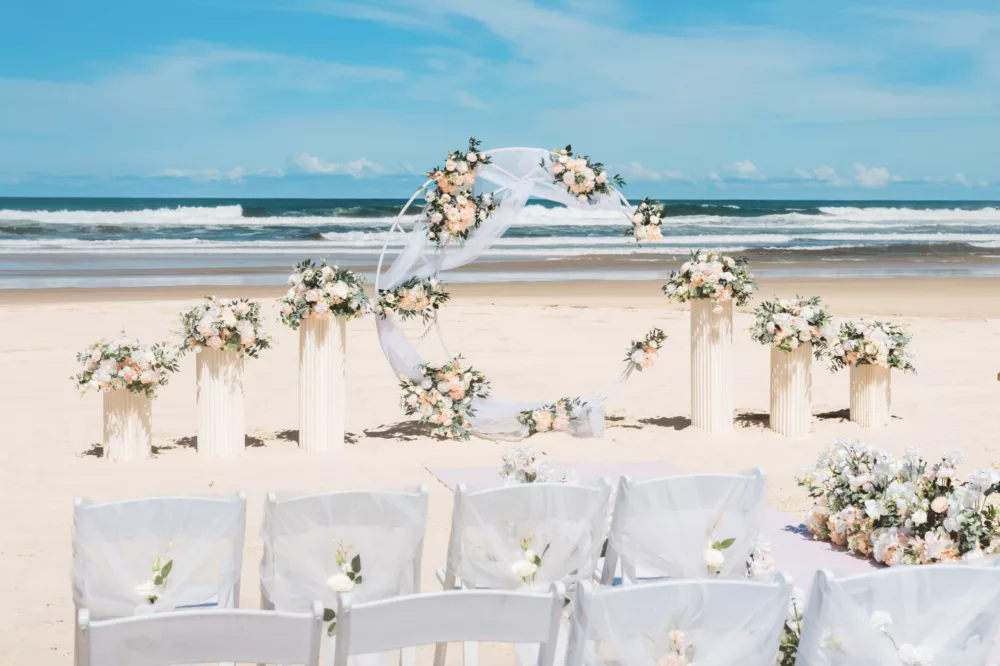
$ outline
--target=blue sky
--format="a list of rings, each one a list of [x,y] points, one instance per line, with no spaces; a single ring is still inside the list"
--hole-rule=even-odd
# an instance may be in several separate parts
[[[406,196],[420,183],[419,174],[475,134],[487,147],[572,145],[626,176],[628,197],[947,199],[1000,199],[1000,8],[996,1],[626,0],[240,0],[82,3],[37,1],[7,4],[0,50],[0,196]]]

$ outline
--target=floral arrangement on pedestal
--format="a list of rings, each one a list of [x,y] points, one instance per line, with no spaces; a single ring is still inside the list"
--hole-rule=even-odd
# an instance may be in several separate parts
[[[912,360],[912,354],[908,348],[912,338],[900,326],[892,323],[866,320],[855,322],[847,322],[841,326],[831,353],[831,370],[836,371],[848,366],[868,364],[910,372],[916,372]]]
[[[414,317],[420,317],[424,322],[428,322],[435,317],[438,309],[450,299],[450,294],[443,289],[443,284],[435,278],[424,278],[414,277],[392,289],[380,290],[375,310],[378,315],[384,319],[389,316],[397,316],[404,321]]]
[[[520,412],[517,417],[518,422],[528,427],[529,435],[550,431],[564,431],[568,430],[572,421],[582,418],[586,415],[586,406],[580,398],[562,398],[554,403],[533,409]]]
[[[162,344],[148,345],[137,339],[129,339],[124,337],[111,341],[103,339],[77,354],[77,360],[83,366],[80,372],[71,378],[82,395],[89,391],[106,392],[118,389],[125,389],[152,399],[159,387],[167,384],[170,374],[178,370],[177,354],[175,350]]]
[[[806,343],[812,343],[814,356],[821,359],[829,346],[835,343],[838,334],[832,326],[832,317],[823,305],[820,296],[806,299],[798,297],[790,300],[777,298],[763,302],[755,310],[756,321],[751,330],[751,339],[763,345],[770,346],[781,351],[789,352]]]
[[[436,435],[449,438],[466,440],[470,438],[472,431],[468,418],[475,413],[471,403],[476,399],[483,399],[489,396],[491,387],[483,374],[470,367],[464,366],[460,355],[441,366],[426,364],[418,366],[421,377],[416,380],[406,378],[400,383],[403,393],[401,404],[405,414],[419,416],[420,422],[432,425],[432,432]]]
[[[511,447],[503,453],[499,476],[505,481],[505,485],[518,485],[528,483],[560,482],[574,484],[578,482],[578,476],[576,472],[571,470],[557,478],[554,470],[547,462],[537,460],[536,453],[532,447]]]
[[[658,359],[658,352],[668,337],[660,328],[652,328],[642,340],[632,341],[626,352],[625,362],[629,364],[629,368],[639,371],[654,365]]]
[[[328,265],[324,259],[317,264],[310,260],[305,260],[297,265],[287,281],[290,287],[286,295],[278,300],[281,321],[294,330],[298,329],[303,319],[340,317],[350,319],[363,316],[369,310],[369,299],[364,290],[365,279],[349,270]]]
[[[974,559],[1000,552],[1000,512],[988,499],[1000,490],[1000,466],[975,471],[962,483],[956,471],[963,454],[955,452],[932,465],[925,461],[915,449],[908,449],[901,461],[858,440],[838,440],[798,481],[817,502],[808,514],[807,527],[815,538],[831,542],[890,566],[897,564],[917,564]]]
[[[607,195],[612,193],[614,184],[621,188],[627,183],[619,174],[609,178],[602,163],[592,162],[588,156],[575,156],[569,144],[563,149],[554,149],[551,153],[551,163],[548,168],[553,178],[553,183],[564,188],[572,196],[583,202],[594,202],[598,195]],[[539,165],[543,168],[547,167],[543,159]]]
[[[449,153],[444,167],[436,167],[427,173],[435,189],[427,188],[424,194],[427,204],[424,212],[427,220],[429,239],[441,246],[454,239],[466,240],[471,232],[487,219],[498,205],[489,193],[478,196],[474,194],[476,172],[480,166],[491,163],[489,157],[479,150],[480,141],[471,137],[467,151],[454,151]]]
[[[711,299],[716,305],[715,310],[721,311],[723,302],[733,300],[739,306],[746,304],[758,286],[749,270],[749,262],[745,257],[735,258],[724,255],[717,251],[698,251],[692,252],[690,260],[684,263],[680,271],[672,271],[666,285],[661,289],[673,301],[683,303],[693,299]]]
[[[639,243],[646,241],[657,242],[662,239],[661,227],[664,214],[664,205],[646,198],[640,202],[631,218],[632,228],[629,233],[634,236]]]
[[[263,328],[260,303],[244,299],[225,301],[220,300],[214,296],[209,296],[201,303],[182,315],[182,328],[179,334],[183,337],[182,351],[190,351],[200,352],[204,348],[228,350],[256,358],[261,351],[271,347],[272,341]]]

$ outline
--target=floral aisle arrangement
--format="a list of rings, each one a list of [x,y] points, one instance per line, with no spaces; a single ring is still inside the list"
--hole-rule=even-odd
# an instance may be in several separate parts
[[[182,327],[180,333],[183,339],[182,351],[190,351],[200,352],[204,348],[228,350],[256,358],[261,351],[271,347],[272,341],[263,328],[260,303],[245,299],[222,301],[213,296],[209,296],[201,303],[182,315]]]
[[[404,321],[414,317],[420,317],[425,323],[434,318],[438,309],[450,299],[450,294],[444,290],[442,283],[435,278],[424,278],[414,277],[392,289],[379,291],[379,295],[375,310],[378,315],[384,319],[389,316],[397,316]]]
[[[626,353],[625,362],[629,364],[632,369],[640,371],[655,364],[658,359],[658,353],[668,336],[659,328],[653,328],[647,334],[643,340],[632,341]]]
[[[908,449],[901,461],[858,440],[838,440],[798,481],[817,502],[809,513],[807,526],[815,538],[845,546],[852,552],[869,557],[890,566],[897,564],[918,564],[973,559],[1000,552],[1000,512],[988,499],[1000,490],[1000,470],[998,466],[973,472],[963,483],[956,474],[963,455],[956,451],[933,465],[923,459],[915,449]]]
[[[347,549],[342,544],[335,552],[335,559],[340,572],[330,577],[327,581],[328,587],[337,594],[349,592],[356,586],[363,583],[361,557],[359,553],[351,557]],[[335,635],[337,622],[335,609],[324,608],[323,620],[328,623],[327,636]]]
[[[150,604],[154,604],[165,591],[167,580],[173,566],[173,560],[158,556],[153,560],[151,568],[152,572],[152,578],[140,584],[136,589],[136,594],[146,601]]]
[[[559,482],[574,484],[579,480],[575,471],[571,470],[557,478],[554,470],[547,462],[537,460],[536,453],[532,447],[511,447],[503,453],[499,475],[508,486],[529,483]]]
[[[365,279],[349,270],[327,265],[325,258],[317,264],[308,259],[298,264],[288,279],[289,289],[285,296],[278,300],[281,321],[294,330],[298,329],[303,319],[341,317],[349,319],[363,316],[369,310],[369,299],[364,290]]]
[[[664,205],[646,198],[640,202],[631,218],[632,228],[629,233],[634,236],[639,243],[646,241],[657,242],[662,240],[661,226],[664,215]]]
[[[129,339],[124,337],[111,341],[103,339],[77,354],[77,360],[82,366],[81,371],[71,378],[82,395],[89,391],[106,392],[118,389],[125,389],[148,398],[153,399],[158,388],[167,384],[170,374],[178,370],[177,354],[173,349],[161,344],[148,345],[136,339]]]
[[[443,167],[436,167],[426,174],[434,183],[426,189],[424,194],[427,204],[425,210],[428,226],[428,238],[441,247],[453,239],[466,240],[471,232],[480,226],[498,206],[490,194],[474,195],[476,172],[481,166],[491,163],[488,155],[479,151],[480,142],[472,137],[467,150],[450,152]]]
[[[417,415],[422,423],[432,424],[432,433],[443,437],[468,440],[472,433],[469,417],[475,414],[472,404],[473,400],[490,396],[491,386],[482,373],[464,364],[461,356],[457,356],[449,362],[439,366],[424,364],[417,367],[422,377],[417,380],[405,379],[400,383],[403,393],[401,405],[406,415]]]
[[[564,148],[551,151],[549,170],[556,185],[564,188],[571,195],[583,202],[593,203],[598,195],[611,195],[613,186],[623,187],[626,183],[620,175],[608,176],[602,163],[592,162],[588,156],[575,156],[570,144]],[[539,165],[543,168],[547,167],[543,159]]]
[[[692,252],[690,261],[684,263],[680,271],[672,271],[667,283],[662,289],[671,300],[682,303],[695,299],[711,299],[715,304],[715,310],[721,311],[723,302],[733,300],[739,306],[746,304],[758,286],[749,270],[749,262],[745,257],[735,258],[724,255],[717,251],[698,251]]]
[[[551,544],[546,544],[540,553],[536,552],[532,547],[535,537],[532,531],[528,534],[520,539],[520,547],[523,556],[522,559],[517,560],[511,565],[512,571],[517,578],[524,584],[534,582],[538,570],[542,564],[542,559],[550,548]]]
[[[831,359],[831,370],[836,371],[845,367],[861,365],[871,365],[911,372],[916,372],[912,360],[912,354],[908,348],[911,338],[902,327],[892,323],[864,320],[857,322],[848,322],[843,324],[833,345]]]
[[[835,343],[837,334],[831,323],[832,318],[823,305],[820,297],[807,298],[797,297],[791,300],[777,298],[763,302],[755,310],[756,321],[751,331],[751,338],[756,342],[788,353],[806,343],[812,343],[813,353],[816,358],[822,358],[831,344]]]
[[[586,415],[586,407],[580,398],[562,398],[554,403],[542,406],[532,410],[526,410],[519,413],[517,417],[518,422],[528,427],[529,436],[540,432],[555,431],[567,431],[572,421],[582,418]]]

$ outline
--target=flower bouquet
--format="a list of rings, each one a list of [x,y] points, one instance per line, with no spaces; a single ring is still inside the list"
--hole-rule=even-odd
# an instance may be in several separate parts
[[[737,305],[741,306],[748,302],[758,286],[749,270],[749,262],[745,257],[735,258],[723,255],[717,251],[699,251],[692,252],[690,261],[684,263],[680,271],[672,271],[667,284],[661,289],[671,300],[682,303],[694,299],[711,299],[715,306],[715,311],[721,311],[723,302],[733,300]]]
[[[586,415],[586,407],[580,398],[563,398],[552,404],[543,406],[532,410],[526,410],[519,413],[517,417],[518,422],[528,427],[528,434],[532,435],[536,433],[550,431],[564,431],[568,430],[572,422],[581,418]]]
[[[583,202],[593,203],[599,195],[610,195],[613,191],[613,185],[623,187],[626,183],[620,175],[608,177],[603,164],[590,161],[588,156],[575,156],[570,144],[564,148],[551,151],[549,170],[553,178],[553,183],[564,188],[568,194]],[[543,159],[539,165],[543,168],[547,167]]]
[[[907,348],[912,338],[897,324],[865,320],[857,322],[848,322],[842,325],[832,349],[831,370],[836,371],[849,366],[871,365],[911,372],[916,372],[911,360],[913,356]]]
[[[170,374],[178,370],[177,354],[173,349],[161,344],[150,345],[123,337],[113,341],[103,339],[77,354],[77,359],[83,367],[79,373],[71,378],[82,394],[88,391],[108,392],[119,388],[153,399],[158,388],[167,384]]]
[[[662,238],[661,227],[664,214],[664,205],[646,198],[640,202],[631,218],[632,228],[626,235],[630,234],[634,236],[639,243],[645,240],[658,243]]]
[[[513,447],[504,452],[502,459],[502,464],[499,470],[500,477],[505,480],[505,485],[514,485],[539,482],[539,483],[551,481],[554,475],[554,471],[549,464],[543,461],[537,461],[535,451],[530,447]]]
[[[437,167],[426,174],[433,180],[435,189],[428,188],[424,195],[427,203],[424,213],[427,219],[429,239],[441,247],[454,239],[466,240],[472,231],[488,218],[498,205],[490,194],[474,195],[474,185],[477,171],[480,166],[491,163],[489,157],[484,152],[478,152],[480,142],[472,137],[467,151],[454,151],[449,154],[444,167]]]
[[[389,316],[398,315],[403,321],[415,317],[420,317],[424,322],[428,322],[435,316],[438,309],[451,298],[449,293],[444,291],[442,283],[435,278],[422,279],[417,277],[413,277],[393,289],[387,290],[380,290],[376,310],[377,314],[384,319]]]
[[[328,578],[327,585],[335,594],[346,593],[352,591],[356,585],[363,584],[361,555],[357,554],[352,557],[347,549],[342,544],[335,552],[335,561],[340,572]],[[328,623],[327,636],[335,636],[337,623],[336,610],[324,607],[323,620]]]
[[[200,353],[204,348],[231,351],[254,358],[263,350],[270,348],[272,340],[264,331],[262,321],[260,303],[245,299],[222,301],[214,296],[208,296],[203,302],[182,315],[182,328],[180,333],[184,341],[182,351],[192,350]]]
[[[807,299],[797,297],[791,300],[777,299],[765,301],[755,309],[756,322],[751,330],[751,340],[783,352],[790,352],[807,343],[812,344],[812,353],[817,358],[822,358],[824,351],[836,340],[836,333],[831,324],[832,317],[826,310],[819,296]]]
[[[406,415],[419,415],[420,422],[431,424],[435,435],[450,438],[468,440],[473,432],[468,418],[474,414],[473,400],[489,397],[491,387],[484,375],[470,367],[463,366],[461,356],[457,356],[440,367],[424,363],[418,367],[422,377],[418,380],[405,379],[400,383],[403,393],[401,405]]]
[[[324,258],[318,265],[309,259],[299,263],[288,279],[289,291],[278,301],[281,321],[292,329],[297,331],[303,319],[312,318],[327,319],[333,317],[350,319],[363,316],[368,311],[369,299],[364,290],[365,279],[349,270],[327,265]]]
[[[632,342],[626,352],[625,362],[629,364],[631,369],[640,371],[653,365],[658,359],[658,352],[667,338],[666,334],[659,328],[653,328],[647,334],[644,339]]]

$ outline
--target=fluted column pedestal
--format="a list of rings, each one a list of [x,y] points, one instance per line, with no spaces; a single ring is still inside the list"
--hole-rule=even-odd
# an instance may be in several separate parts
[[[151,402],[148,397],[125,389],[116,389],[103,394],[103,445],[104,457],[116,461],[136,460],[149,458],[151,453]]]
[[[891,369],[869,364],[850,366],[850,420],[865,428],[883,427],[889,424],[891,417]]]
[[[238,456],[243,453],[245,446],[244,392],[243,388],[244,372],[242,355],[234,351],[205,348],[197,356],[197,391],[198,413],[197,447],[199,455],[221,457]]]
[[[788,353],[771,347],[770,424],[770,428],[775,432],[790,438],[802,438],[807,436],[810,430],[812,416],[811,412],[812,380],[811,368],[812,362],[812,343],[805,343]]]
[[[692,299],[691,307],[691,424],[708,432],[732,432],[734,411],[733,406],[734,358],[732,338],[733,330],[733,301],[723,302],[721,311],[715,312],[713,302],[709,299]]]
[[[306,451],[341,451],[344,447],[346,400],[346,321],[343,317],[324,319],[309,317],[300,322],[299,363],[299,446]]]

